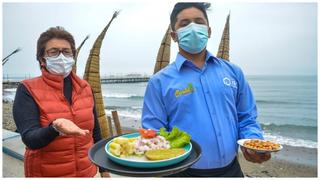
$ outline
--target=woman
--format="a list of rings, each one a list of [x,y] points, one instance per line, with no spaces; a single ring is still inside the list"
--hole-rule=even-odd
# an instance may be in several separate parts
[[[42,75],[32,79],[22,81],[17,89],[16,95],[13,107],[13,112],[14,120],[21,135],[26,148],[24,164],[25,176],[28,177],[92,177],[96,175],[97,169],[95,165],[91,163],[88,157],[88,150],[93,144],[101,139],[101,135],[94,104],[94,99],[91,87],[86,81],[79,78],[76,74],[72,72],[72,67],[75,62],[73,58],[76,54],[75,44],[73,36],[61,27],[54,27],[41,34],[37,43],[37,59],[40,65]],[[102,172],[100,176],[109,176],[108,172]]]

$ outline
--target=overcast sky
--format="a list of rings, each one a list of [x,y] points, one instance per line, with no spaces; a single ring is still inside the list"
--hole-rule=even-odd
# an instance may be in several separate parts
[[[3,66],[3,76],[23,76],[27,75],[36,76],[40,74],[36,58],[36,43],[40,34],[52,26],[62,26],[74,36],[77,47],[88,33],[90,37],[81,50],[78,59],[78,74],[82,77],[90,50],[95,40],[109,20],[115,10],[121,10],[119,16],[114,20],[107,33],[102,45],[100,57],[101,57],[100,68],[101,75],[137,73],[146,74],[152,74],[156,57],[161,41],[169,23],[169,17],[175,2],[132,2],[126,1],[119,2],[114,1],[101,3],[3,3],[3,58],[18,47],[23,48],[20,52],[12,56],[9,62]],[[230,53],[231,61],[241,67],[246,75],[313,75],[317,74],[317,3],[218,3],[212,2],[212,7],[208,13],[210,25],[213,31],[212,37],[209,39],[207,49],[216,55],[227,15],[231,10],[230,29],[231,36]],[[175,59],[178,48],[176,43],[172,42],[171,51],[171,63]]]

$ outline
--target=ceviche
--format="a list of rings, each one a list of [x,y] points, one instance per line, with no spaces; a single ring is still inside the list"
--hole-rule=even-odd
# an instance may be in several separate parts
[[[173,158],[185,153],[184,146],[190,143],[191,137],[189,134],[184,131],[182,131],[176,127],[174,127],[171,132],[166,131],[165,128],[161,128],[158,134],[155,130],[149,129],[139,129],[140,136],[134,138],[118,137],[113,139],[109,146],[109,150],[113,155],[121,158],[129,156],[145,156],[149,160],[160,160]]]

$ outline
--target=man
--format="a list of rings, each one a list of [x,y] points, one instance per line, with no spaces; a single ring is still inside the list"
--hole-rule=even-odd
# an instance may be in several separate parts
[[[192,167],[173,176],[244,177],[237,159],[238,147],[236,140],[246,138],[254,138],[263,139],[260,125],[256,122],[257,114],[256,106],[252,92],[240,68],[233,64],[221,59],[214,57],[206,48],[207,41],[211,34],[211,29],[209,26],[205,3],[177,3],[172,11],[170,19],[172,31],[171,36],[174,41],[179,43],[179,51],[175,61],[152,77],[148,83],[144,99],[142,118],[142,126],[145,128],[157,129],[164,127],[170,131],[175,126],[189,133],[194,141],[200,144],[202,151],[202,155],[199,161],[195,163]],[[249,161],[259,163],[267,160],[271,157],[270,154],[257,154],[246,149],[241,149],[245,158]]]
[[[74,57],[76,53],[75,44],[73,36],[61,27],[54,27],[41,34],[38,40],[37,47],[37,58],[41,69],[42,75],[32,79],[22,81],[17,90],[13,108],[13,112],[14,120],[21,135],[26,148],[24,163],[25,177],[91,177],[95,176],[97,172],[97,167],[88,159],[88,151],[94,142],[101,140],[100,130],[95,108],[94,103],[94,99],[91,87],[87,82],[79,78],[76,74],[71,71],[74,64]],[[101,172],[101,176],[109,177],[108,172]]]

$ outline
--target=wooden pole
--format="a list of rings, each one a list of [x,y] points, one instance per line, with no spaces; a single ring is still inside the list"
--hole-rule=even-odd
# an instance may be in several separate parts
[[[111,117],[109,116],[107,116],[107,119],[109,127],[109,135],[112,136],[113,136],[113,131]]]
[[[123,134],[122,133],[122,131],[118,115],[117,111],[112,111],[112,115],[114,122],[117,133],[117,135]]]

